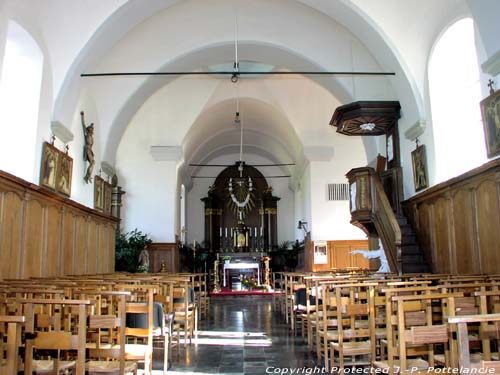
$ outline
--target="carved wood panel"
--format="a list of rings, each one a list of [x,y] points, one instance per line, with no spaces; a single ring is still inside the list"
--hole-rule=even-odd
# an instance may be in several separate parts
[[[456,265],[456,269],[457,273],[480,272],[478,260],[474,255],[477,251],[475,244],[474,219],[470,214],[473,210],[473,194],[469,189],[456,191],[453,196],[452,201],[454,238]]]
[[[311,263],[312,269],[308,269],[316,272],[321,271],[331,271],[335,269],[342,270],[350,269],[352,268],[377,270],[380,265],[378,260],[368,260],[359,254],[354,255],[350,254],[352,250],[361,249],[369,249],[368,240],[339,240],[335,241],[327,241],[327,252],[328,264],[314,264],[314,248],[311,253]]]
[[[497,159],[462,175],[429,189],[406,202],[406,207],[410,210],[409,215],[418,233],[420,244],[430,257],[433,272],[458,274],[473,273],[498,273],[498,265],[500,261],[500,253],[499,248],[500,238],[500,160]]]
[[[53,277],[58,275],[58,271],[62,265],[61,261],[59,245],[62,237],[61,235],[52,236],[47,234],[54,233],[61,233],[62,217],[62,213],[60,208],[56,206],[48,206],[46,214],[46,246],[46,260],[44,268],[47,277]]]
[[[451,230],[450,222],[449,199],[442,197],[435,202],[434,207],[434,220],[433,224],[435,229],[435,241],[436,247],[441,250],[437,254],[437,267],[444,273],[448,273],[452,271],[452,266],[455,260],[451,258],[450,249],[450,228]]]
[[[485,273],[498,273],[498,266],[500,263],[500,253],[499,249],[500,243],[500,225],[499,190],[499,183],[488,180],[478,185],[476,192],[476,206],[477,228],[479,253],[479,257],[482,261],[482,271]]]
[[[117,220],[113,218],[99,213],[70,200],[62,198],[35,185],[29,183],[9,174],[0,171],[0,279],[8,278],[47,277],[74,274],[114,272],[114,239]]]

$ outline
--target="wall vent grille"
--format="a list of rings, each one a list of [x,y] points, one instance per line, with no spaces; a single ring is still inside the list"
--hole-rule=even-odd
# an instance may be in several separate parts
[[[349,199],[349,184],[347,183],[333,183],[327,185],[327,195],[328,201],[348,201]]]

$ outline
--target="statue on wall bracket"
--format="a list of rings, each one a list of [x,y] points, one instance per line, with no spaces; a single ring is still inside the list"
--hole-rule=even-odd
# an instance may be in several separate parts
[[[92,183],[92,178],[93,168],[95,164],[94,153],[92,149],[94,141],[94,122],[87,126],[85,124],[84,117],[84,113],[82,110],[81,114],[82,130],[83,128],[84,140],[85,144],[84,145],[83,160],[89,163],[85,174],[84,179],[86,183]]]

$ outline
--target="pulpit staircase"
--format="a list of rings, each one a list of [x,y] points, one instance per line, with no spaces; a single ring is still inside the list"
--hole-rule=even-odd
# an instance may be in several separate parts
[[[370,237],[379,237],[382,242],[391,270],[399,274],[406,273],[422,273],[431,271],[417,240],[416,234],[404,215],[398,212],[391,204],[378,175],[372,167],[354,168],[346,175],[349,180],[351,196],[351,223],[360,228]]]
[[[426,261],[422,250],[417,240],[416,233],[408,222],[407,218],[403,216],[397,216],[397,220],[401,230],[401,263],[402,273],[422,273],[431,272]]]

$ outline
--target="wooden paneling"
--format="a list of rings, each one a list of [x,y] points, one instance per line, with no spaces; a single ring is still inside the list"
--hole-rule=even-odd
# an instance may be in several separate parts
[[[58,271],[62,265],[59,244],[61,243],[62,235],[54,236],[47,235],[50,233],[61,233],[62,217],[61,210],[55,206],[49,206],[47,209],[46,226],[45,230],[46,236],[45,243],[46,241],[46,260],[44,263],[44,267],[46,274],[45,276],[51,277],[58,276]]]
[[[500,263],[500,219],[499,196],[499,185],[498,181],[486,180],[479,185],[476,191],[476,207],[477,229],[478,245],[480,257],[482,261],[482,271],[485,273],[498,273],[498,266]]]
[[[7,278],[48,277],[72,274],[91,274],[99,272],[106,273],[114,271],[114,239],[117,220],[65,198],[60,197],[44,189],[6,173],[0,171],[0,279]]]
[[[437,248],[441,249],[437,254],[436,258],[438,267],[443,273],[447,273],[451,272],[454,260],[450,255],[450,251],[451,247],[450,242],[450,232],[451,228],[450,221],[450,201],[448,198],[442,197],[435,202],[434,207],[434,219],[435,241]]]
[[[62,274],[64,275],[73,274],[73,269],[75,250],[75,217],[72,211],[65,213],[63,218],[62,237],[63,237],[62,244],[62,250],[61,254],[62,260]]]
[[[98,230],[97,226],[95,222],[90,221],[88,225],[88,238],[87,259],[88,259],[87,263],[87,267],[86,274],[97,274],[97,258],[98,234]]]
[[[500,260],[499,246],[500,242],[500,159],[488,163],[465,174],[433,187],[405,202],[405,206],[409,217],[417,232],[420,243],[426,254],[434,272],[462,274],[467,273],[497,273]]]
[[[21,272],[26,277],[41,277],[44,257],[42,252],[44,236],[43,233],[43,226],[44,218],[43,212],[44,210],[41,204],[38,200],[27,200],[25,206],[25,211],[23,223],[23,247]]]
[[[368,260],[359,254],[354,255],[350,252],[357,249],[367,250],[369,247],[368,240],[340,240],[336,241],[327,241],[327,252],[328,264],[313,264],[314,258],[314,251],[311,252],[311,259],[312,269],[308,269],[307,271],[321,272],[322,271],[331,271],[336,269],[340,270],[353,269],[368,269],[377,270],[379,267],[379,260]],[[314,244],[312,241],[312,248],[314,248]]]
[[[1,226],[0,231],[1,236],[0,239],[0,251],[2,262],[1,270],[3,278],[14,278],[20,271],[20,263],[22,247],[22,221],[23,202],[21,198],[21,194],[14,192],[4,192],[2,196],[3,205]]]
[[[467,213],[473,212],[473,195],[471,191],[467,190],[459,190],[452,197],[452,204],[454,228],[454,238],[456,269],[457,273],[480,272],[478,260],[474,255],[477,251],[475,247],[476,242],[475,237],[476,235],[473,230],[474,226],[474,219],[471,215],[467,215]]]
[[[148,250],[150,255],[150,268],[149,272],[160,272],[162,267],[162,263],[164,263],[166,268],[166,272],[179,272],[179,251],[177,245],[174,243],[154,243],[149,246]]]

